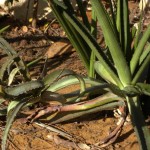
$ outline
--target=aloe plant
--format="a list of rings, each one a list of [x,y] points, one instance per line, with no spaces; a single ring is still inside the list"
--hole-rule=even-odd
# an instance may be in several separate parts
[[[101,1],[97,0],[91,0],[92,4],[93,23],[88,22],[88,21],[81,2],[77,1],[82,15],[83,23],[77,18],[71,5],[69,0],[65,0],[61,2],[57,0],[51,0],[50,3],[54,13],[67,34],[72,44],[76,49],[80,56],[80,57],[88,71],[90,77],[85,77],[78,75],[72,71],[68,70],[58,70],[46,76],[44,74],[36,80],[32,79],[28,68],[41,59],[40,58],[28,64],[23,61],[12,47],[2,38],[0,38],[0,48],[4,50],[8,55],[9,58],[7,62],[3,64],[0,70],[0,88],[1,104],[8,99],[8,106],[0,109],[0,115],[7,115],[7,120],[5,129],[3,134],[2,145],[2,150],[6,150],[6,142],[9,130],[15,118],[23,108],[28,107],[37,103],[46,103],[48,100],[50,104],[52,99],[57,102],[56,105],[48,105],[45,111],[41,107],[41,111],[36,112],[27,117],[26,120],[31,122],[37,119],[49,121],[52,123],[57,123],[81,116],[87,114],[100,111],[106,109],[112,109],[120,106],[125,109],[127,103],[132,120],[141,148],[142,149],[150,149],[149,145],[150,137],[148,129],[145,124],[143,114],[140,107],[140,95],[144,94],[146,95],[150,95],[150,85],[138,82],[145,68],[149,65],[150,50],[148,40],[150,32],[150,27],[148,27],[140,41],[138,36],[134,36],[131,39],[131,34],[129,28],[128,8],[127,1],[118,1],[118,8],[116,14],[111,6],[112,18],[111,18],[102,5]],[[120,129],[124,124],[126,116],[126,111],[122,111],[122,120],[119,126],[110,134],[108,138],[103,141],[104,145],[107,145],[116,139],[119,133]],[[104,35],[106,46],[106,52],[100,47],[96,40],[96,23],[98,19]],[[80,84],[80,90],[61,95],[57,93],[58,90],[74,84]],[[91,100],[88,96],[89,94],[93,94],[99,92],[99,96]],[[22,78],[22,83],[18,84],[15,84],[18,73]],[[136,41],[132,47],[132,40]],[[125,10],[119,8],[124,7]],[[124,23],[122,26],[122,19]],[[136,56],[142,56],[139,58]],[[139,30],[135,32],[140,32]]]
[[[127,0],[122,1],[120,0],[117,1],[117,9],[118,10],[114,11],[111,1],[109,1],[110,4],[111,14],[108,14],[101,1],[102,0],[91,0],[93,17],[92,20],[94,24],[87,20],[86,12],[82,5],[77,1],[81,15],[82,19],[79,20],[73,9],[69,0],[64,0],[60,1],[56,0],[51,0],[50,3],[53,11],[57,19],[64,29],[70,41],[75,48],[84,64],[88,72],[89,76],[94,77],[101,77],[103,81],[118,88],[116,90],[111,92],[119,96],[121,92],[121,98],[124,98],[127,103],[128,109],[131,116],[132,123],[138,139],[141,150],[150,149],[150,133],[144,119],[143,113],[141,109],[140,100],[140,95],[150,95],[150,84],[145,84],[144,82],[140,82],[140,79],[143,74],[144,70],[149,66],[150,62],[150,45],[148,41],[150,37],[150,24],[144,32],[141,38],[139,38],[141,30],[140,26],[142,25],[141,18],[140,20],[138,29],[134,29],[134,25],[131,29],[130,26],[128,4]],[[97,19],[102,31],[105,41],[106,49],[106,53],[97,42],[96,36],[96,32],[97,28],[96,25]],[[131,33],[135,30],[135,34]],[[111,89],[111,86],[108,88]],[[93,108],[96,106],[92,106]]]

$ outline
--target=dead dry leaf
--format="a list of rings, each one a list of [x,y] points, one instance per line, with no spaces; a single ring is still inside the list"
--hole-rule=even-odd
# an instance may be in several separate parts
[[[45,55],[49,58],[53,58],[54,57],[59,56],[65,53],[73,52],[74,50],[72,46],[69,41],[65,40],[60,40],[60,41],[53,43],[48,49]]]

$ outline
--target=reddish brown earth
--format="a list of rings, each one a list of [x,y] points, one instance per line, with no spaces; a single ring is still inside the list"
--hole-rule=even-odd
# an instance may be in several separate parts
[[[8,150],[69,150],[78,149],[77,144],[78,142],[84,143],[88,145],[93,145],[97,143],[105,137],[107,137],[110,131],[114,129],[118,120],[114,117],[112,111],[103,111],[101,112],[82,117],[66,123],[57,124],[53,126],[73,136],[73,139],[79,141],[73,141],[63,138],[56,133],[49,130],[34,123],[29,124],[25,124],[21,123],[19,119],[14,122],[9,135],[8,144]],[[48,73],[58,69],[62,69],[67,68],[72,70],[79,74],[86,75],[86,71],[79,58],[77,54],[70,44],[65,35],[65,34],[57,22],[51,24],[46,34],[42,33],[44,32],[43,25],[36,30],[33,29],[29,26],[23,26],[19,24],[15,24],[11,19],[12,27],[4,35],[5,39],[17,50],[25,61],[29,62],[46,53],[48,56]],[[122,131],[120,135],[115,143],[105,148],[100,148],[103,150],[127,150],[131,149],[134,150],[138,150],[139,148],[135,134],[132,125],[129,123],[124,126]],[[42,59],[32,70],[31,68],[31,73],[34,78],[38,77],[42,70],[44,62]],[[132,8],[137,7],[137,4],[130,2],[131,12],[131,19],[137,11]],[[0,134],[3,131],[5,123],[5,118],[1,118],[0,125]],[[5,60],[5,56],[0,50],[0,67]],[[79,87],[74,87],[66,89],[60,92],[68,92],[76,89]],[[3,21],[3,23],[10,22],[8,19]],[[96,146],[92,149],[95,150]],[[73,143],[76,145],[74,147]]]

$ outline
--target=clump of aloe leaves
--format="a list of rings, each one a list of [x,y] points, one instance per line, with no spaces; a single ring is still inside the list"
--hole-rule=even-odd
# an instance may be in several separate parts
[[[142,18],[144,13],[145,12],[141,11],[141,18],[138,24],[138,29],[130,24],[129,15],[128,0],[117,0],[115,6],[112,0],[108,1],[110,8],[110,15],[107,11],[103,5],[101,0],[90,0],[92,7],[92,21],[90,22],[87,17],[85,9],[81,1],[76,1],[78,5],[80,14],[82,19],[78,19],[78,18],[69,0],[64,0],[60,1],[56,0],[50,0],[51,7],[57,19],[62,26],[66,33],[70,41],[75,48],[79,55],[88,72],[89,77],[96,78],[101,78],[104,82],[108,83],[110,87],[108,89],[114,94],[123,98],[127,106],[131,119],[134,129],[138,138],[138,141],[141,149],[145,150],[150,148],[150,132],[145,122],[145,119],[142,112],[140,103],[141,99],[141,95],[145,95],[150,96],[150,85],[146,82],[149,77],[149,71],[144,71],[147,70],[150,64],[150,45],[149,41],[150,35],[150,25],[142,32]],[[99,24],[103,33],[104,38],[106,46],[104,50],[98,43],[96,38],[97,32],[97,23]]]
[[[87,114],[120,107],[123,108],[122,115],[122,119],[118,127],[108,137],[104,142],[104,145],[111,144],[117,137],[125,121],[126,115],[126,106],[131,116],[131,120],[138,138],[141,149],[150,149],[150,136],[149,131],[146,125],[140,103],[141,95],[150,95],[150,85],[144,82],[148,76],[148,73],[142,81],[140,79],[145,69],[149,66],[150,60],[150,45],[148,41],[150,34],[150,25],[140,38],[141,25],[140,21],[138,31],[135,27],[130,28],[128,12],[128,0],[123,1],[118,0],[116,10],[112,6],[111,0],[110,2],[111,17],[107,12],[103,6],[102,2],[98,0],[91,0],[92,6],[92,22],[90,23],[87,18],[86,13],[81,1],[77,1],[82,18],[82,21],[77,18],[69,0],[60,1],[56,0],[51,0],[50,3],[54,13],[65,31],[72,44],[76,49],[88,72],[88,77],[84,77],[75,73],[70,70],[58,70],[47,75],[43,75],[34,81],[30,75],[29,68],[41,58],[39,58],[33,62],[26,64],[11,46],[2,38],[0,38],[0,47],[8,56],[8,61],[1,66],[0,71],[0,88],[1,104],[7,101],[8,105],[0,108],[0,115],[7,115],[6,126],[3,134],[2,145],[2,150],[6,150],[6,142],[9,130],[16,116],[22,114],[21,110],[32,105],[49,102],[50,103],[52,98],[58,105],[47,107],[48,114],[39,111],[36,116],[32,115],[27,117],[31,122],[37,119],[44,121],[48,121],[52,123],[58,123]],[[101,27],[104,37],[106,46],[105,50],[100,47],[96,40],[97,20]],[[80,90],[61,95],[57,93],[58,90],[74,84],[80,84]],[[93,99],[89,98],[96,93],[95,92],[100,94]],[[19,75],[22,79],[20,83],[16,82]]]

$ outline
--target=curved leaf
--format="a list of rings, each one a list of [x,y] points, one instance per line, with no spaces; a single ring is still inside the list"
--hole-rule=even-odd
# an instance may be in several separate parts
[[[75,85],[80,83],[78,79],[74,76],[67,76],[63,78],[56,82],[55,82],[52,84],[51,85],[47,90],[54,92],[64,88],[71,85]],[[89,78],[83,77],[84,80],[86,85],[100,85],[105,84],[107,83],[98,80]]]
[[[3,133],[2,143],[1,148],[2,150],[6,150],[6,144],[9,131],[16,116],[19,111],[27,102],[24,100],[23,100],[19,102],[13,110],[13,111],[8,113],[6,124],[5,129]]]
[[[75,72],[72,71],[67,69],[61,70],[62,69],[58,70],[57,70],[49,74],[43,78],[44,85],[47,86],[48,86],[55,82],[60,78],[65,75],[70,74]]]
[[[17,53],[10,45],[6,40],[1,37],[0,38],[0,48],[5,51],[6,54],[11,57],[13,57],[11,56],[15,57],[19,55]],[[27,68],[23,60],[19,57],[17,57],[16,61],[14,62],[16,62],[16,66],[20,68],[21,68],[20,71],[22,74],[25,80],[29,81],[30,80],[30,76]]]
[[[8,82],[8,86],[10,86],[13,81],[13,80],[15,76],[19,70],[19,68],[14,68],[9,75]]]
[[[14,100],[10,102],[7,108],[7,113],[8,113],[13,109],[16,107],[16,104],[17,106],[20,101],[16,100]]]
[[[3,81],[4,75],[6,71],[8,66],[10,66],[10,64],[14,63],[14,59],[18,56],[14,55],[16,56],[9,57],[9,58],[2,66],[0,70],[0,80]]]
[[[8,25],[6,26],[1,29],[0,30],[0,35],[2,33],[10,27],[10,25]]]
[[[22,94],[26,94],[26,93],[30,92],[30,93],[36,90],[41,89],[44,87],[44,83],[40,80],[33,80],[31,81],[19,84],[15,86],[11,86],[4,89],[6,94],[12,97],[16,97],[22,95]]]
[[[4,38],[0,37],[0,48],[4,50],[8,56],[16,55],[17,53],[9,44]]]

